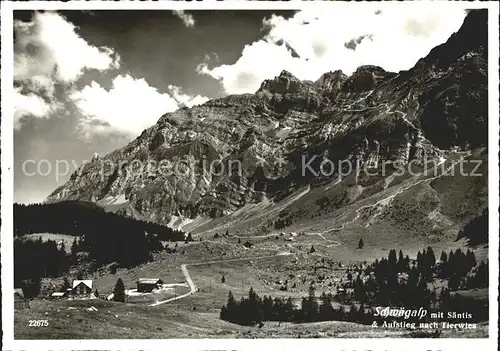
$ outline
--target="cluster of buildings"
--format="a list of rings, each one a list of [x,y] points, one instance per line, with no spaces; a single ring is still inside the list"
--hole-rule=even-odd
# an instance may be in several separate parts
[[[74,280],[72,286],[64,291],[54,292],[50,295],[50,299],[82,298],[94,298],[98,297],[93,288],[93,280]],[[164,282],[158,278],[140,278],[136,283],[138,293],[148,293],[161,288]],[[29,299],[25,298],[23,291],[17,288],[14,291],[14,309],[20,309],[29,308]]]
[[[93,281],[91,280],[74,280],[71,288],[66,289],[66,291],[54,292],[50,296],[51,299],[58,299],[72,297],[84,297],[88,298],[92,297],[93,293],[93,287],[92,289]]]
[[[161,288],[164,282],[161,279],[157,278],[141,278],[136,282],[137,286],[137,292],[143,292],[141,293],[147,292],[151,292],[155,289],[157,289]]]
[[[71,288],[69,288],[65,291],[54,292],[50,295],[49,299],[60,299],[72,297],[75,298],[87,298],[96,297],[93,292],[93,284],[92,280],[74,280]],[[14,291],[14,309],[18,310],[28,308],[30,307],[29,301],[31,301],[25,297],[22,289],[17,287]]]
[[[29,308],[29,300],[25,298],[23,291],[20,289],[16,288],[15,290],[14,288],[14,309],[22,309]]]

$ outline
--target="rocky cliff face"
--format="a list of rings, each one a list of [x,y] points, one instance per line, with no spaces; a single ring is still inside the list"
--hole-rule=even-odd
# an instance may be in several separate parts
[[[339,161],[349,160],[376,170],[386,161],[421,164],[426,158],[443,159],[451,148],[469,150],[487,145],[487,12],[474,10],[466,18],[462,28],[445,43],[434,49],[410,70],[394,73],[375,66],[361,66],[349,77],[340,71],[324,73],[316,82],[300,80],[285,70],[276,78],[264,81],[256,94],[233,95],[209,101],[203,105],[166,114],[127,146],[101,158],[97,157],[80,167],[66,184],[53,192],[46,201],[77,200],[93,201],[114,211],[171,224],[182,219],[204,218],[204,224],[207,220],[230,214],[246,205],[269,201],[278,202],[306,186],[312,187],[338,178],[339,168],[332,171],[326,167],[320,175],[304,170],[304,162],[317,171],[325,157],[337,166]],[[381,177],[364,177],[354,173],[340,181],[349,188],[346,193],[357,191],[373,195],[380,187]]]

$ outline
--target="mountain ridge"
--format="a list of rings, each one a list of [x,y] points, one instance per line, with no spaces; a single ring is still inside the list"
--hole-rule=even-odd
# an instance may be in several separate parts
[[[326,158],[334,163],[359,160],[363,166],[374,164],[379,171],[383,162],[399,162],[406,165],[411,161],[420,166],[427,159],[439,160],[449,158],[452,150],[471,150],[487,146],[487,11],[470,11],[461,28],[444,43],[433,49],[411,69],[395,73],[370,65],[361,66],[349,77],[339,70],[327,72],[315,81],[301,81],[287,71],[272,79],[265,80],[255,94],[232,95],[208,101],[202,105],[180,109],[162,116],[155,125],[145,130],[128,145],[103,157],[97,157],[80,167],[66,184],[55,190],[47,199],[48,203],[64,200],[82,200],[95,202],[112,211],[163,223],[216,221],[250,204],[254,205],[268,201],[278,203],[307,186],[312,187],[337,179],[341,170],[315,175],[311,172],[304,174],[304,160],[311,161],[310,168],[318,170]],[[371,178],[349,173],[337,186],[346,206],[377,192],[380,187],[391,186],[393,173]],[[177,173],[165,175],[153,168],[162,162],[168,167],[177,167]],[[221,175],[203,167],[203,163],[218,164],[216,171],[225,168]],[[137,172],[130,171],[130,164],[142,164],[142,169]],[[234,164],[240,165],[239,172],[229,172]],[[191,160],[195,164],[190,168],[184,160]],[[278,217],[270,219],[273,224]]]

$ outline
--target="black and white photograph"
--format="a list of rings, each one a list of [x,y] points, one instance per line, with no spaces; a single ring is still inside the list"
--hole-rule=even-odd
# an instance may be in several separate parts
[[[2,4],[2,195],[2,328],[7,349],[35,349],[34,341],[45,341],[44,348],[75,349],[67,340],[78,341],[81,348],[147,347],[152,340],[197,339],[196,349],[232,345],[227,340],[269,339],[299,348],[315,337],[323,340],[325,348],[367,345],[381,347],[396,339],[408,345],[429,345],[429,339],[461,339],[454,345],[476,345],[476,350],[494,350],[498,331],[498,22],[498,3],[461,2],[375,3],[239,1],[237,5],[226,3],[134,2],[134,6],[70,2]]]

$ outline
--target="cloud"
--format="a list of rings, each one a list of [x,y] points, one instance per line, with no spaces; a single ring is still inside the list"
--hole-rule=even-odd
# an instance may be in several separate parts
[[[89,44],[75,32],[76,27],[61,15],[57,13],[49,12],[40,13],[36,12],[31,22],[27,23],[15,20],[14,26],[16,37],[14,68],[14,76],[15,80],[29,79],[34,76],[51,76],[54,80],[62,82],[73,82],[82,75],[84,69],[96,69],[102,71],[107,69],[119,67],[119,57],[112,49],[105,47],[97,47]]]
[[[206,63],[213,62],[214,64],[218,64],[220,63],[220,59],[219,55],[215,52],[209,52],[204,54],[203,61]]]
[[[466,14],[462,9],[447,7],[445,12],[439,5],[417,4],[420,6],[386,7],[383,12],[371,9],[337,8],[316,10],[312,9],[298,12],[292,17],[287,19],[274,15],[263,20],[263,26],[267,34],[259,40],[245,46],[238,60],[232,64],[216,65],[210,68],[207,62],[200,64],[197,68],[197,72],[217,79],[228,94],[252,93],[258,89],[262,81],[276,76],[283,70],[288,70],[300,79],[317,80],[324,72],[340,69],[346,74],[350,74],[359,66],[369,64],[380,66],[389,71],[398,71],[411,68],[420,58],[425,56],[434,47],[446,41],[452,33],[459,29]]]
[[[186,94],[182,92],[181,88],[177,87],[178,86],[169,85],[168,88],[173,99],[177,102],[179,107],[191,107],[195,105],[200,105],[204,103],[209,100],[209,98],[199,95],[193,96]]]
[[[373,41],[373,35],[371,34],[365,34],[367,35],[362,35],[356,38],[354,38],[349,41],[344,43],[344,45],[346,48],[354,51],[359,44],[366,38]]]
[[[81,91],[75,91],[71,94],[70,98],[75,104],[83,117],[80,124],[81,129],[85,135],[119,132],[134,135],[138,134],[155,123],[163,114],[177,110],[181,106],[191,106],[205,102],[207,98],[198,95],[194,97],[183,93],[179,87],[169,85],[169,93],[161,93],[155,88],[151,86],[143,79],[136,79],[128,75],[120,75],[113,80],[111,88],[107,90],[94,81],[89,85],[85,86]]]
[[[15,130],[19,130],[22,125],[22,119],[27,117],[40,118],[44,118],[48,117],[50,113],[55,111],[56,109],[60,107],[59,104],[53,103],[49,103],[39,96],[33,93],[21,94],[21,87],[14,89],[14,126]]]
[[[167,92],[161,92],[151,86],[143,79],[137,79],[127,74],[113,75],[114,71],[120,70],[120,57],[113,49],[106,47],[97,47],[90,44],[78,35],[75,26],[57,13],[46,12],[34,14],[31,22],[16,21],[14,25],[16,34],[14,78],[17,87],[15,91],[15,126],[18,131],[28,118],[51,118],[56,114],[75,119],[79,135],[85,140],[90,140],[95,136],[112,135],[116,134],[135,135],[155,123],[161,115],[175,110],[182,106],[189,106],[202,103],[209,99],[198,95],[194,96],[183,93],[179,87],[170,85]],[[111,88],[107,90],[93,80],[81,89],[76,88],[84,81],[83,77],[90,68],[103,72],[111,79]],[[195,25],[192,16],[181,12],[176,14],[182,18],[187,26]],[[217,58],[215,53],[212,57]]]
[[[182,21],[186,27],[194,27],[195,23],[193,16],[190,14],[185,13],[183,10],[174,10],[173,13],[175,15],[182,20]]]
[[[206,63],[199,64],[196,71],[200,74],[206,74],[220,81],[226,92],[230,94],[239,94],[253,92],[257,90],[264,79],[273,77],[284,69],[297,72],[304,61],[299,58],[293,57],[287,46],[284,42],[279,46],[274,43],[266,40],[260,40],[244,47],[241,56],[235,64],[231,65],[220,65],[210,69]],[[265,64],[262,63],[265,59]]]
[[[14,28],[15,33],[14,64],[15,100],[14,124],[16,131],[21,128],[24,120],[31,118],[49,118],[63,106],[64,102],[60,97],[56,97],[55,91],[57,86],[69,86],[81,76],[85,69],[95,69],[102,71],[119,67],[119,57],[112,49],[104,47],[96,47],[89,44],[75,32],[76,27],[59,14],[53,12],[35,13],[31,22],[14,21]]]

